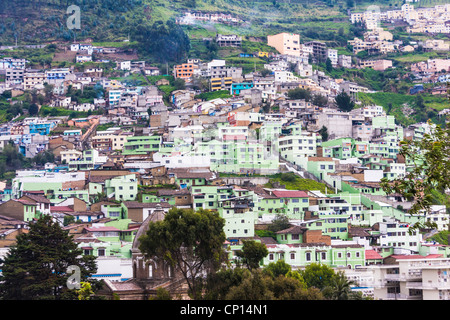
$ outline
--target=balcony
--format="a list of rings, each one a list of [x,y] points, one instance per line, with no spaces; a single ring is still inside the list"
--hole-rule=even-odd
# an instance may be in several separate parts
[[[385,298],[385,300],[422,300],[424,296],[420,295],[416,295],[412,296],[400,293],[388,293]]]

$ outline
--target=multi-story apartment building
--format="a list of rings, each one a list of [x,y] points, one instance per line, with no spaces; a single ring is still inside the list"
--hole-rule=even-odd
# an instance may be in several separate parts
[[[74,149],[70,150],[64,150],[60,152],[61,160],[62,163],[66,164],[70,162],[75,161],[81,158],[83,154],[81,151]]]
[[[50,84],[59,84],[63,82],[68,74],[72,73],[71,72],[69,68],[57,68],[59,69],[55,69],[47,70],[45,72],[46,79],[45,81]]]
[[[126,141],[123,145],[123,149],[122,154],[125,155],[148,154],[153,153],[159,151],[161,143],[161,137],[156,135],[154,136],[128,136]]]
[[[130,174],[128,175],[119,176],[109,179],[105,180],[105,184],[104,186],[106,195],[115,199],[119,201],[131,201],[136,200],[137,195],[138,191],[138,180],[135,174]]]
[[[24,78],[23,85],[25,90],[30,90],[37,87],[37,86],[42,85],[44,84],[45,76],[45,74],[41,72],[25,72],[23,80]]]
[[[215,38],[215,40],[218,46],[221,47],[241,47],[242,45],[242,37],[241,37],[237,35],[229,35],[217,34]]]
[[[379,245],[382,247],[389,247],[396,248],[406,254],[413,253],[418,253],[421,240],[422,240],[422,235],[416,230],[409,230],[410,225],[407,223],[399,222],[392,218],[386,218],[381,222],[379,224]]]
[[[449,282],[450,262],[450,258],[443,258],[439,255],[431,254],[427,256],[413,255],[394,255],[385,260],[384,265],[370,266],[366,267],[373,273],[374,300],[446,300],[450,299],[450,286]]]
[[[16,85],[20,85],[23,83],[24,79],[24,73],[25,73],[24,69],[18,68],[10,68],[6,69],[6,84],[12,86]]]
[[[178,79],[182,79],[188,82],[191,80],[194,74],[194,64],[190,63],[185,63],[178,65],[174,66],[173,71],[174,77]]]
[[[282,33],[274,35],[267,35],[268,45],[273,47],[281,54],[285,55],[300,56],[301,54],[301,50],[300,35],[292,33]]]
[[[280,136],[278,140],[278,150],[281,157],[286,160],[294,164],[302,167],[306,167],[308,161],[308,157],[313,157],[317,155],[317,137],[316,133],[309,132],[303,131],[303,132],[285,136]]]
[[[312,47],[312,51],[313,53],[312,57],[314,62],[316,63],[325,62],[327,58],[327,48],[326,43],[318,41],[312,41],[305,43],[304,46]]]
[[[83,150],[82,157],[75,160],[70,160],[67,162],[69,171],[76,170],[91,170],[99,168],[103,164],[107,163],[107,156],[100,156],[98,151],[94,149],[88,150]]]

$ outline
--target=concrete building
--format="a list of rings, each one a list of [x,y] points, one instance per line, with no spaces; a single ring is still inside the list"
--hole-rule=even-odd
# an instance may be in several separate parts
[[[292,33],[279,33],[281,34],[271,35],[267,35],[267,44],[273,47],[281,54],[285,55],[300,56],[301,52],[300,35]]]

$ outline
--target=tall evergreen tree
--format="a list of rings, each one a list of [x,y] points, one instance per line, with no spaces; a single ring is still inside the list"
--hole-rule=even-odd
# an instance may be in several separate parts
[[[6,300],[60,300],[77,299],[77,290],[68,288],[67,281],[73,273],[68,271],[69,266],[77,266],[80,271],[80,282],[85,281],[95,272],[97,268],[94,256],[81,256],[82,252],[67,231],[63,230],[49,215],[43,215],[36,221],[30,224],[29,232],[17,236],[17,243],[12,246],[4,259],[0,261],[0,267],[2,271],[2,277],[0,277],[0,298]],[[89,280],[97,285],[97,282]]]
[[[346,112],[352,111],[355,106],[354,100],[353,102],[351,99],[351,98],[345,91],[341,91],[335,98],[335,101],[339,110]]]

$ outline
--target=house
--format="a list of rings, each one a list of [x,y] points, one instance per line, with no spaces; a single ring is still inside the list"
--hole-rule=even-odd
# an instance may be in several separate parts
[[[27,233],[29,229],[28,229],[26,221],[19,220],[6,216],[0,215],[0,248],[10,247],[16,244],[16,237],[21,234]]]
[[[137,222],[143,222],[156,211],[161,210],[167,213],[172,206],[168,202],[147,203],[143,203],[135,201],[123,201],[121,204],[124,211],[124,216],[127,218]]]
[[[50,214],[50,209],[51,201],[49,200],[45,197],[41,195],[38,195],[30,193],[24,193],[24,195],[18,200],[25,200],[36,204],[36,211],[43,214]]]
[[[156,76],[160,75],[160,71],[159,68],[150,66],[148,66],[144,68],[144,71],[145,75],[152,76]]]
[[[30,201],[23,199],[24,200],[18,199],[12,199],[0,204],[0,215],[19,220],[27,222],[34,220],[37,216],[37,209],[36,211],[37,206],[36,202]]]

